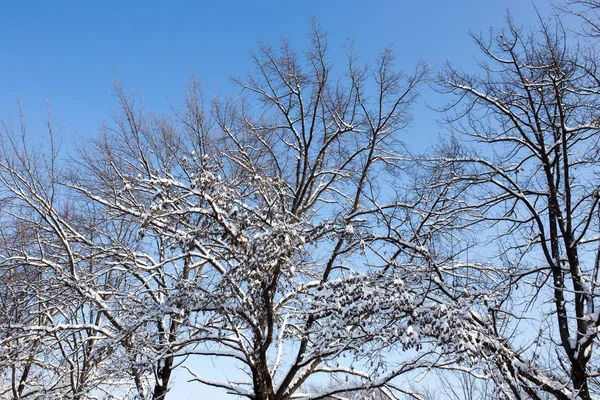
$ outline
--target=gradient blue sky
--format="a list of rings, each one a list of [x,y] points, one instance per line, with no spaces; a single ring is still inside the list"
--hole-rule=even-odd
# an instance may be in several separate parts
[[[349,39],[354,39],[357,52],[368,60],[374,58],[382,47],[392,44],[398,55],[397,65],[409,71],[419,59],[425,59],[434,70],[446,61],[467,68],[474,66],[475,48],[467,32],[487,31],[490,26],[501,27],[508,8],[518,25],[531,26],[538,22],[533,3],[527,0],[344,1],[336,0],[276,1],[56,1],[4,1],[0,3],[0,120],[17,111],[16,99],[20,98],[34,138],[39,138],[46,119],[46,101],[51,104],[53,119],[62,125],[63,140],[69,145],[77,135],[91,136],[96,132],[101,121],[110,119],[111,109],[117,106],[111,87],[114,79],[119,75],[128,89],[141,91],[146,108],[166,112],[169,102],[177,103],[184,93],[186,80],[193,74],[199,77],[207,90],[231,90],[230,75],[243,76],[249,67],[249,52],[255,48],[258,39],[275,44],[283,34],[300,50],[305,40],[310,17],[314,16],[329,33],[329,45],[335,49]],[[430,90],[425,90],[414,110],[415,120],[404,141],[418,147],[434,139],[440,129],[435,123],[436,114],[427,108],[425,104],[439,105],[444,102]],[[172,399],[206,398],[209,393],[197,385],[187,387],[180,375]],[[219,373],[227,367],[209,362],[197,365],[198,369]],[[549,1],[540,1],[536,5],[543,16],[551,13]],[[230,399],[219,391],[211,391],[211,400]]]
[[[248,52],[255,48],[258,38],[268,43],[276,43],[283,34],[300,48],[306,37],[309,18],[313,16],[328,30],[331,48],[336,48],[350,38],[354,39],[358,53],[371,60],[384,45],[392,44],[399,55],[398,66],[409,69],[422,57],[434,68],[447,60],[459,65],[472,64],[474,48],[468,36],[468,30],[476,32],[501,25],[507,9],[511,10],[518,24],[529,25],[537,20],[531,1],[525,0],[340,1],[336,0],[306,1],[60,1],[7,1],[0,4],[0,120],[16,110],[16,98],[20,98],[32,130],[42,128],[46,115],[45,102],[51,103],[53,119],[61,123],[66,140],[76,132],[89,136],[96,131],[100,121],[110,118],[110,108],[117,106],[111,88],[114,77],[121,76],[126,88],[141,91],[146,105],[149,109],[165,110],[169,100],[175,102],[182,97],[187,79],[193,74],[199,77],[208,91],[231,89],[229,75],[244,76],[249,64]],[[416,110],[414,129],[424,124],[422,131],[436,129],[422,102],[433,102],[427,92]],[[540,0],[537,5],[543,14],[549,14],[549,2]]]

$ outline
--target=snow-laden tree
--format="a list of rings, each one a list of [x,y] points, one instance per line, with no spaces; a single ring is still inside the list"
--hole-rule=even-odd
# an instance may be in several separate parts
[[[172,372],[178,367],[187,368],[192,382],[219,387],[232,394],[255,400],[349,398],[369,394],[391,398],[420,397],[410,380],[433,369],[455,369],[496,379],[499,395],[509,396],[523,376],[552,393],[566,393],[568,387],[558,388],[543,370],[531,370],[527,357],[504,336],[510,320],[504,312],[511,275],[494,263],[474,263],[466,252],[475,239],[468,232],[481,220],[471,218],[476,208],[465,201],[482,182],[466,175],[471,170],[454,158],[444,166],[415,161],[402,143],[410,118],[409,110],[427,70],[419,63],[411,74],[396,72],[393,53],[387,48],[370,66],[364,63],[349,49],[342,69],[330,63],[326,34],[313,25],[307,49],[299,56],[285,40],[277,49],[262,44],[253,57],[253,70],[247,78],[237,80],[241,96],[205,102],[197,83],[192,81],[182,109],[165,114],[151,114],[117,85],[119,104],[115,119],[67,161],[59,157],[54,140],[36,150],[27,145],[24,123],[19,134],[7,126],[3,129],[0,169],[3,244],[0,265],[3,312],[0,319],[3,394],[16,398],[107,397],[163,399],[168,396]],[[244,372],[246,379],[214,381],[188,361],[196,359],[227,363]],[[456,156],[458,144],[439,150]],[[488,190],[493,205],[505,199]]]
[[[3,123],[1,132],[0,173],[0,195],[2,199],[0,273],[2,277],[1,292],[0,337],[2,365],[1,395],[16,399],[27,398],[89,398],[110,386],[110,391],[119,390],[119,379],[123,378],[122,370],[114,369],[109,359],[119,351],[118,347],[102,347],[103,340],[123,341],[122,330],[118,318],[111,310],[112,291],[117,290],[111,265],[107,261],[109,255],[102,244],[101,225],[93,208],[84,203],[75,201],[70,193],[57,182],[62,165],[58,159],[58,147],[49,134],[50,142],[37,146],[27,146],[26,123],[22,117],[17,128],[9,123]]]
[[[542,21],[534,32],[517,29],[509,19],[505,30],[493,33],[492,38],[477,37],[476,41],[481,51],[480,72],[472,75],[449,66],[440,76],[442,90],[456,94],[456,101],[449,109],[453,137],[447,141],[438,160],[442,169],[453,171],[448,180],[468,186],[467,193],[456,205],[457,211],[466,213],[472,221],[483,227],[480,253],[493,254],[494,263],[506,277],[504,284],[505,301],[494,306],[493,313],[497,318],[492,330],[495,337],[513,351],[492,359],[489,370],[511,398],[527,398],[592,399],[598,394],[598,356],[595,350],[600,320],[598,311],[599,229],[600,215],[599,204],[600,138],[598,114],[600,97],[598,62],[594,49],[576,42],[576,37],[563,28],[559,20]]]
[[[113,243],[122,249],[123,275],[140,282],[134,298],[123,308],[135,311],[146,326],[154,325],[146,336],[134,335],[141,345],[137,360],[155,361],[155,399],[165,395],[172,368],[183,358],[204,356],[233,360],[249,375],[248,382],[217,382],[206,379],[200,371],[190,371],[194,381],[227,389],[231,393],[255,399],[318,398],[331,394],[382,386],[397,375],[423,367],[431,367],[436,362],[422,354],[411,354],[409,362],[389,363],[385,354],[396,347],[413,348],[410,326],[392,327],[411,314],[410,308],[426,300],[436,273],[426,245],[433,221],[412,228],[406,219],[417,220],[406,211],[421,208],[427,213],[429,197],[409,204],[392,189],[380,185],[398,183],[405,153],[398,136],[410,120],[407,109],[426,70],[420,64],[411,76],[393,71],[393,54],[385,49],[373,68],[368,68],[349,53],[345,75],[336,76],[337,71],[328,63],[326,36],[315,26],[304,58],[296,55],[285,41],[278,51],[263,45],[254,57],[256,71],[245,80],[238,81],[244,91],[243,100],[217,101],[206,108],[196,85],[191,87],[185,110],[173,116],[144,115],[134,102],[119,92],[123,112],[81,161],[79,170],[70,177],[69,186],[103,209],[110,219],[138,231],[134,242]],[[301,393],[300,388],[317,375],[333,376],[342,383],[324,393]],[[404,304],[389,302],[387,288],[397,274],[398,282],[389,288],[403,291],[401,276],[410,276],[407,286],[414,288]],[[387,301],[399,310],[392,321],[387,313],[364,306]]]
[[[104,222],[102,249],[110,255],[108,263],[115,274],[109,314],[120,320],[110,328],[112,335],[101,348],[118,348],[126,357],[116,365],[136,379],[139,396],[165,397],[172,370],[186,360],[203,357],[233,363],[248,375],[245,382],[214,381],[190,367],[191,380],[252,399],[270,399],[343,397],[375,387],[392,399],[410,390],[394,378],[462,362],[470,368],[480,355],[473,348],[488,335],[485,303],[495,299],[487,293],[494,280],[481,265],[476,276],[462,273],[471,267],[455,262],[451,239],[461,235],[453,229],[466,221],[445,212],[450,196],[463,188],[421,186],[423,179],[438,181],[441,176],[419,174],[399,138],[410,120],[408,112],[426,68],[419,64],[411,75],[395,72],[393,52],[385,50],[370,68],[349,51],[345,71],[339,71],[328,62],[326,36],[314,25],[308,48],[301,57],[284,41],[277,50],[263,44],[253,57],[255,70],[245,79],[238,80],[243,96],[206,105],[196,83],[192,83],[184,109],[171,115],[151,115],[117,87],[121,108],[115,119],[72,165],[63,183],[79,201],[96,207]],[[338,383],[320,391],[307,391],[308,384],[324,377]],[[467,293],[461,288],[468,281],[479,288]],[[143,385],[144,377],[154,381],[152,389]]]

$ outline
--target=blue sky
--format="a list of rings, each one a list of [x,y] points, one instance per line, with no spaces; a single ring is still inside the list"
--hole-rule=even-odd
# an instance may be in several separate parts
[[[119,75],[128,89],[141,91],[146,106],[150,109],[166,111],[169,101],[176,103],[184,93],[186,80],[193,74],[198,76],[207,90],[231,90],[229,75],[243,76],[248,68],[250,51],[255,48],[259,38],[267,43],[276,43],[283,34],[299,49],[305,41],[309,19],[312,15],[329,33],[330,46],[335,49],[352,37],[359,53],[366,59],[373,59],[382,47],[391,43],[399,55],[398,66],[409,70],[419,58],[425,59],[433,68],[448,60],[458,65],[472,65],[474,48],[468,36],[468,30],[477,32],[501,24],[507,9],[511,10],[518,24],[529,25],[537,19],[531,2],[524,0],[339,1],[335,0],[309,1],[148,1],[41,1],[3,2],[0,6],[0,120],[16,110],[16,99],[20,98],[34,136],[43,127],[46,116],[45,103],[51,103],[53,121],[60,121],[66,142],[77,132],[88,137],[96,132],[100,121],[110,119],[111,109],[117,105],[110,85]],[[430,131],[437,129],[431,122],[435,115],[427,112],[422,102],[436,102],[426,93],[417,107],[413,128]],[[548,2],[537,2],[542,13],[548,14]]]
[[[391,43],[398,54],[397,65],[409,71],[419,59],[425,59],[434,70],[446,61],[465,68],[473,67],[476,49],[468,35],[469,31],[487,31],[490,26],[501,27],[508,8],[518,25],[531,26],[537,22],[533,4],[527,0],[340,1],[336,0],[274,1],[56,1],[5,1],[0,4],[0,120],[17,111],[16,99],[20,97],[34,140],[38,140],[46,118],[46,101],[51,104],[53,120],[61,123],[63,140],[68,146],[79,135],[93,136],[102,120],[110,120],[111,110],[117,106],[111,87],[114,79],[120,75],[126,88],[141,91],[147,109],[166,112],[170,101],[176,104],[183,96],[186,81],[193,73],[202,81],[207,91],[229,91],[233,88],[228,76],[243,76],[249,67],[249,52],[255,48],[258,40],[275,44],[283,34],[300,50],[308,32],[309,19],[312,15],[329,33],[329,45],[336,50],[349,39],[354,39],[357,52],[369,61],[385,46]],[[425,90],[414,110],[414,123],[406,134],[405,142],[416,147],[433,140],[441,129],[435,123],[436,114],[424,104],[439,105],[444,102],[431,91]],[[172,399],[205,398],[208,392],[197,386],[185,386],[180,375]],[[208,362],[196,365],[196,369],[218,373],[226,367]],[[550,15],[549,1],[537,1],[537,7],[543,15]],[[212,400],[230,399],[219,391],[210,391]]]

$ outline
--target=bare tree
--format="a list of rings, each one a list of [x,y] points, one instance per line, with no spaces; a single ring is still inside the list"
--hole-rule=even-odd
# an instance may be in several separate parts
[[[558,20],[542,21],[537,31],[525,32],[515,27],[509,17],[507,28],[487,40],[483,37],[474,38],[483,56],[481,75],[470,75],[449,66],[440,77],[443,90],[455,94],[457,101],[448,108],[457,112],[450,120],[454,135],[461,135],[459,140],[473,145],[457,145],[439,160],[442,166],[457,171],[452,180],[469,184],[469,193],[456,208],[487,225],[492,239],[485,252],[495,245],[502,250],[494,263],[506,272],[506,300],[495,306],[494,315],[502,318],[501,329],[493,328],[493,333],[514,349],[494,359],[495,367],[489,367],[491,375],[497,374],[510,395],[515,398],[544,398],[545,393],[559,399],[573,398],[592,399],[597,391],[595,380],[598,360],[594,350],[600,321],[597,310],[599,208],[598,162],[599,158],[598,110],[599,94],[597,62],[592,49],[577,46]]]
[[[137,232],[133,241],[114,234],[110,244],[121,258],[123,279],[139,282],[125,309],[136,310],[138,330],[130,331],[138,344],[129,346],[138,367],[156,360],[154,398],[165,396],[171,371],[183,358],[204,356],[233,360],[249,375],[249,382],[208,381],[201,372],[189,370],[193,381],[226,389],[230,393],[253,399],[324,398],[377,388],[392,399],[408,390],[391,381],[398,376],[452,362],[471,353],[471,343],[486,335],[484,317],[468,310],[481,297],[466,295],[457,286],[444,290],[445,276],[457,275],[463,266],[452,264],[449,250],[443,248],[443,230],[457,220],[443,215],[451,188],[429,188],[409,194],[404,193],[406,154],[398,137],[409,121],[407,110],[426,71],[422,64],[409,76],[394,71],[392,51],[384,50],[372,69],[360,63],[352,51],[348,54],[346,74],[340,76],[328,61],[326,37],[319,27],[313,26],[308,51],[300,58],[285,41],[277,51],[263,44],[254,56],[255,72],[239,82],[245,95],[241,100],[217,101],[206,107],[196,85],[192,84],[186,108],[172,117],[147,114],[117,87],[122,111],[82,159],[68,186],[99,207],[128,232]],[[340,383],[321,392],[307,393],[300,389],[322,374]],[[388,352],[405,351],[405,359],[394,367],[388,362]],[[381,188],[382,183],[397,189]]]
[[[85,398],[96,391],[102,392],[104,383],[114,379],[112,388],[117,388],[121,372],[112,369],[107,359],[119,349],[102,346],[104,340],[118,340],[115,328],[119,327],[118,321],[109,311],[111,279],[110,266],[105,262],[103,248],[96,232],[96,217],[91,209],[85,209],[85,204],[75,203],[68,193],[58,184],[61,164],[58,158],[58,149],[49,123],[48,150],[27,145],[26,124],[22,116],[16,129],[8,123],[2,123],[0,161],[0,191],[2,198],[2,210],[0,271],[3,277],[1,297],[4,307],[1,318],[3,373],[7,377],[1,391],[17,399],[25,398],[56,397]]]
[[[239,83],[257,103],[216,102],[209,113],[205,113],[195,86],[189,93],[187,109],[174,118],[144,116],[120,91],[123,113],[114,129],[107,131],[70,185],[118,219],[132,221],[138,230],[138,243],[153,241],[159,244],[154,258],[142,244],[143,258],[133,254],[126,257],[154,307],[172,307],[157,323],[165,356],[157,367],[157,399],[166,393],[170,371],[176,358],[205,355],[232,359],[244,366],[252,380],[246,383],[211,382],[192,371],[194,381],[225,388],[233,393],[255,399],[284,399],[294,394],[314,374],[354,375],[362,380],[343,391],[362,389],[367,385],[381,386],[407,366],[378,377],[351,367],[331,363],[343,353],[362,353],[363,343],[376,341],[374,337],[357,332],[344,338],[334,334],[332,311],[323,310],[324,287],[329,280],[347,280],[351,271],[368,273],[371,266],[360,253],[379,251],[377,243],[398,248],[397,238],[366,233],[387,216],[396,222],[393,212],[401,207],[392,197],[389,205],[376,202],[379,190],[370,180],[372,174],[383,173],[397,161],[395,136],[408,122],[406,110],[415,96],[415,87],[425,74],[421,65],[414,74],[406,77],[392,71],[393,56],[389,50],[384,51],[373,73],[378,93],[373,103],[364,86],[369,72],[350,54],[346,81],[336,81],[327,59],[326,37],[315,25],[306,59],[307,67],[284,41],[280,52],[263,45],[254,59],[257,74]],[[281,358],[283,352],[296,354],[287,361]],[[400,247],[419,247],[402,241]],[[124,243],[122,249],[131,249],[131,243]]]

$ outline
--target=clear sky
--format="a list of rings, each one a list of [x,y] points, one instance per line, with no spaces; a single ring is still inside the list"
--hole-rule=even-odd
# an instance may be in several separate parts
[[[329,33],[329,45],[334,48],[354,38],[357,52],[368,60],[374,58],[382,47],[392,44],[398,55],[398,66],[409,71],[419,59],[425,59],[434,70],[446,61],[468,68],[473,65],[475,49],[467,32],[487,31],[490,26],[501,27],[508,8],[518,25],[531,26],[537,22],[534,6],[529,0],[430,0],[364,1],[318,0],[290,1],[81,1],[0,1],[0,120],[16,112],[16,99],[20,98],[34,138],[44,124],[46,116],[45,102],[51,103],[53,119],[62,125],[64,141],[68,144],[78,134],[90,137],[97,131],[100,121],[110,119],[111,109],[117,106],[111,87],[113,80],[120,75],[127,89],[140,90],[148,110],[168,111],[169,98],[176,104],[184,93],[186,80],[194,73],[208,90],[231,90],[230,75],[243,76],[249,67],[249,52],[255,48],[258,40],[275,44],[283,34],[301,51],[312,15]],[[426,107],[425,103],[439,105],[441,101],[430,91],[426,90],[414,110],[415,120],[406,137],[406,143],[419,146],[435,137],[440,129],[435,123],[436,114]],[[183,377],[179,377],[172,399],[206,398],[207,393],[202,387],[182,385]],[[536,5],[543,16],[551,13],[549,1],[538,0]],[[221,370],[222,366],[208,362],[197,367],[202,370]],[[230,399],[217,390],[210,400]]]
[[[334,48],[352,38],[360,55],[372,60],[383,46],[393,44],[399,56],[397,65],[408,70],[422,57],[434,68],[447,60],[459,65],[472,63],[474,48],[468,36],[469,30],[476,32],[501,25],[507,9],[511,10],[518,24],[528,25],[536,21],[533,5],[527,0],[343,1],[337,0],[277,1],[58,1],[0,1],[0,120],[16,110],[16,98],[20,98],[32,130],[43,126],[46,115],[45,102],[51,103],[53,119],[61,122],[66,140],[76,132],[88,136],[96,131],[100,121],[110,118],[110,109],[117,105],[110,85],[120,75],[127,89],[140,90],[149,109],[164,110],[170,101],[177,102],[184,93],[186,80],[193,74],[199,77],[208,91],[231,89],[229,75],[243,76],[248,68],[250,51],[254,49],[259,38],[268,43],[276,43],[283,34],[300,49],[305,40],[311,15],[329,32],[330,47]],[[425,107],[417,106],[414,127],[429,131],[437,129],[430,122],[435,115],[428,114]],[[536,4],[542,13],[549,14],[549,0]],[[422,101],[432,102],[426,93]]]

